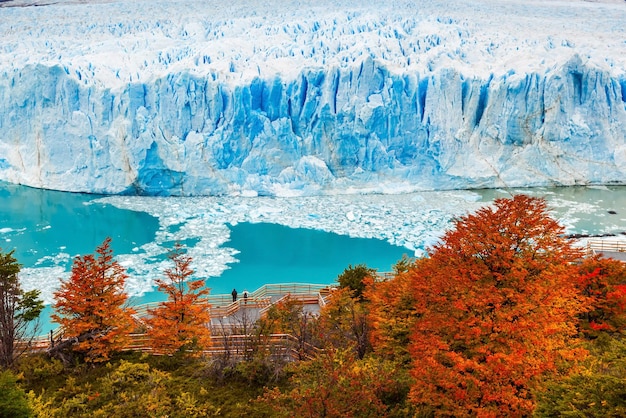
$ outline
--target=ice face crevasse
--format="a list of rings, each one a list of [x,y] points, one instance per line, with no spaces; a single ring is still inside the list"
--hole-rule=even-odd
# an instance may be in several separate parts
[[[210,195],[243,194],[278,195],[365,191],[376,192],[486,187],[624,183],[626,172],[626,70],[618,65],[601,65],[572,46],[564,52],[555,48],[554,62],[550,66],[508,64],[509,52],[494,52],[500,66],[494,70],[477,71],[470,58],[472,34],[462,33],[463,21],[434,19],[447,33],[426,37],[424,32],[433,22],[432,18],[397,19],[384,13],[375,16],[343,15],[349,29],[363,18],[365,39],[334,54],[329,34],[338,19],[329,17],[302,24],[303,30],[320,34],[320,39],[304,59],[290,58],[290,52],[272,61],[262,38],[253,47],[266,50],[263,61],[231,47],[230,53],[242,62],[224,55],[227,69],[212,65],[215,46],[205,33],[203,51],[185,50],[176,62],[151,67],[149,60],[135,77],[125,75],[110,82],[103,65],[95,61],[98,45],[88,44],[87,66],[68,57],[24,60],[0,71],[0,179],[32,186],[71,191],[160,195]],[[392,37],[401,47],[372,48],[370,44],[377,36],[387,41]],[[141,29],[137,21],[153,17],[133,19],[138,28],[127,29],[127,33],[110,35],[110,40],[125,39]],[[157,50],[161,44],[153,40],[154,53],[160,60],[176,60]],[[268,33],[281,29],[277,22],[259,25]],[[6,44],[4,50],[16,56],[21,44]],[[298,50],[298,36],[286,41],[292,53]],[[123,62],[127,54],[109,50],[108,55]],[[435,60],[422,61],[434,49],[440,49]],[[101,5],[115,11],[123,10],[123,4]],[[305,11],[290,16],[297,23]],[[185,43],[185,34],[177,34],[175,40]],[[83,48],[80,42],[62,51]],[[76,4],[60,11],[81,10]],[[626,56],[624,43],[616,54]],[[626,18],[624,8],[614,7]],[[443,60],[446,53],[457,60]],[[390,60],[389,51],[400,55]],[[9,23],[0,23],[6,33]],[[533,61],[521,52],[522,60]]]

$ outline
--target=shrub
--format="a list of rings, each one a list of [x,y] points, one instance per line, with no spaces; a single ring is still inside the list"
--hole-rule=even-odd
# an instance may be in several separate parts
[[[0,418],[24,418],[32,416],[32,411],[30,407],[26,393],[17,385],[16,377],[10,371],[0,372]]]

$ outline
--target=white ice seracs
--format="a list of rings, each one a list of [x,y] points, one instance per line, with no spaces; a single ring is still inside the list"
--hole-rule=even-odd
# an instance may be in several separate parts
[[[321,0],[293,3],[238,0],[223,2],[156,0],[83,4],[67,2],[39,7],[0,7],[0,179],[37,187],[73,191],[159,195],[294,195],[401,191],[485,187],[623,183],[626,173],[626,3],[615,1],[593,2],[480,1],[356,2]],[[20,4],[10,0],[1,6]]]

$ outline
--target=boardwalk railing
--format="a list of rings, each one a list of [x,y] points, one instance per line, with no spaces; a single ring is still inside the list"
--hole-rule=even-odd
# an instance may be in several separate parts
[[[290,334],[271,334],[260,337],[255,335],[235,334],[213,334],[211,338],[211,346],[201,353],[206,356],[211,357],[226,354],[233,358],[243,358],[256,350],[263,350],[270,351],[275,355],[295,359],[310,358],[321,349],[306,343],[302,342]],[[142,333],[129,334],[130,340],[122,351],[136,351],[160,355],[164,354],[154,350],[151,346],[148,334]],[[31,352],[42,352],[48,350],[51,346],[51,341],[46,339],[36,339],[26,349]],[[62,341],[58,339],[55,343]],[[22,346],[18,342],[18,347]]]
[[[249,307],[255,307],[261,309],[267,308],[272,304],[274,299],[280,298],[287,294],[294,296],[299,295],[317,295],[329,289],[331,285],[317,284],[285,283],[287,284],[269,284],[261,287],[253,292],[249,293],[247,299],[241,296],[233,303],[231,294],[225,294],[209,295],[207,299],[210,306],[212,317],[222,317],[231,315],[238,311],[242,305]],[[148,315],[148,310],[157,308],[160,302],[152,302],[150,303],[138,305],[133,307],[137,317],[144,317]]]
[[[250,293],[247,298],[239,297],[234,303],[230,294],[209,295],[208,300],[211,317],[216,319],[230,316],[234,314],[244,306],[248,308],[257,308],[261,312],[265,312],[275,301],[288,294],[299,299],[306,300],[314,298],[320,301],[321,307],[325,297],[330,293],[332,285],[328,284],[317,284],[286,283],[282,284],[267,284]],[[63,336],[63,329],[59,327],[51,333],[37,337],[31,344],[31,350],[44,349],[61,340]],[[148,310],[157,308],[160,302],[152,302],[131,307],[136,312],[133,316],[138,325],[145,324],[144,320],[148,315]]]
[[[626,252],[626,241],[608,240],[587,240],[587,246],[590,253],[603,252]]]

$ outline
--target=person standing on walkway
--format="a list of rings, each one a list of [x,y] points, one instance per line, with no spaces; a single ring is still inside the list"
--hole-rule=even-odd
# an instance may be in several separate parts
[[[246,290],[243,291],[244,304],[247,304],[248,295],[248,291]]]
[[[232,295],[232,301],[235,302],[236,302],[238,293],[236,289],[234,288],[231,293]]]

